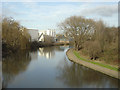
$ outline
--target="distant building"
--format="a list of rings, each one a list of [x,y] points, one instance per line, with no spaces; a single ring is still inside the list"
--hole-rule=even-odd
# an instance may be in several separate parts
[[[41,34],[41,35],[38,39],[39,43],[40,42],[52,43],[55,42],[54,37],[47,35],[45,35]]]
[[[39,32],[39,36],[38,41],[41,42],[50,42],[48,43],[52,42],[55,42],[55,38],[56,34],[54,30],[47,30],[45,31],[41,31]]]
[[[28,33],[29,33],[31,37],[31,41],[38,41],[39,34],[37,29],[28,29]]]
[[[55,30],[43,30],[45,31],[40,31],[39,34],[40,36],[43,32],[43,35],[46,35],[54,37],[56,36]]]

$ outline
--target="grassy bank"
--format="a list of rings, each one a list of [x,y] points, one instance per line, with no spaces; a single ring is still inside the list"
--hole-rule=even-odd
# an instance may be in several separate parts
[[[90,63],[104,67],[112,70],[118,71],[118,68],[105,64],[93,61],[88,60],[80,56],[78,52],[76,51],[74,51],[74,55],[78,57],[79,59]]]

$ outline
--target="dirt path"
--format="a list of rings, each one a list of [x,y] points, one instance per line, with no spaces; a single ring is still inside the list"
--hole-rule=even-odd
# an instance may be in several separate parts
[[[120,79],[120,72],[118,73],[117,71],[111,70],[107,68],[102,67],[88,62],[86,62],[77,58],[74,54],[73,51],[73,49],[69,49],[66,53],[69,59],[70,60],[79,64],[81,64],[87,67],[95,70],[105,74],[113,77],[116,78]]]

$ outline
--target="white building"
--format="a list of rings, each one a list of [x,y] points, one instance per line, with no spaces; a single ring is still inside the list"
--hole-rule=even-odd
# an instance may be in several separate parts
[[[43,32],[43,35],[48,35],[54,37],[56,36],[55,30],[43,30],[45,31],[40,31],[39,34],[40,36]]]
[[[28,33],[29,33],[31,37],[31,41],[38,41],[39,34],[37,29],[28,29]]]
[[[45,31],[40,31],[39,33],[39,37],[38,41],[40,41],[44,42],[46,37],[47,40],[47,38],[51,38],[51,39],[57,36],[56,35],[56,34],[54,30],[43,30]],[[54,41],[54,40],[53,39],[53,41]]]

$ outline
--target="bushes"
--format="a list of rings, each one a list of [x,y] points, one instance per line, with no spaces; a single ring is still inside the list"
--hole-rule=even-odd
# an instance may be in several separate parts
[[[12,18],[5,18],[7,17],[3,18],[2,23],[2,41],[3,43],[2,44],[3,48],[2,49],[3,53],[6,52],[4,53],[13,52],[23,49],[28,49],[29,47],[30,36],[27,31],[27,29],[19,24],[20,23],[16,21]]]
[[[92,60],[93,58],[95,61],[97,57],[98,58],[101,52],[101,48],[99,42],[97,41],[91,41],[90,43],[90,40],[87,44],[87,48],[86,46],[88,54]]]
[[[40,43],[36,42],[38,41],[34,41],[30,43],[30,46],[31,50],[36,50],[40,47]]]

